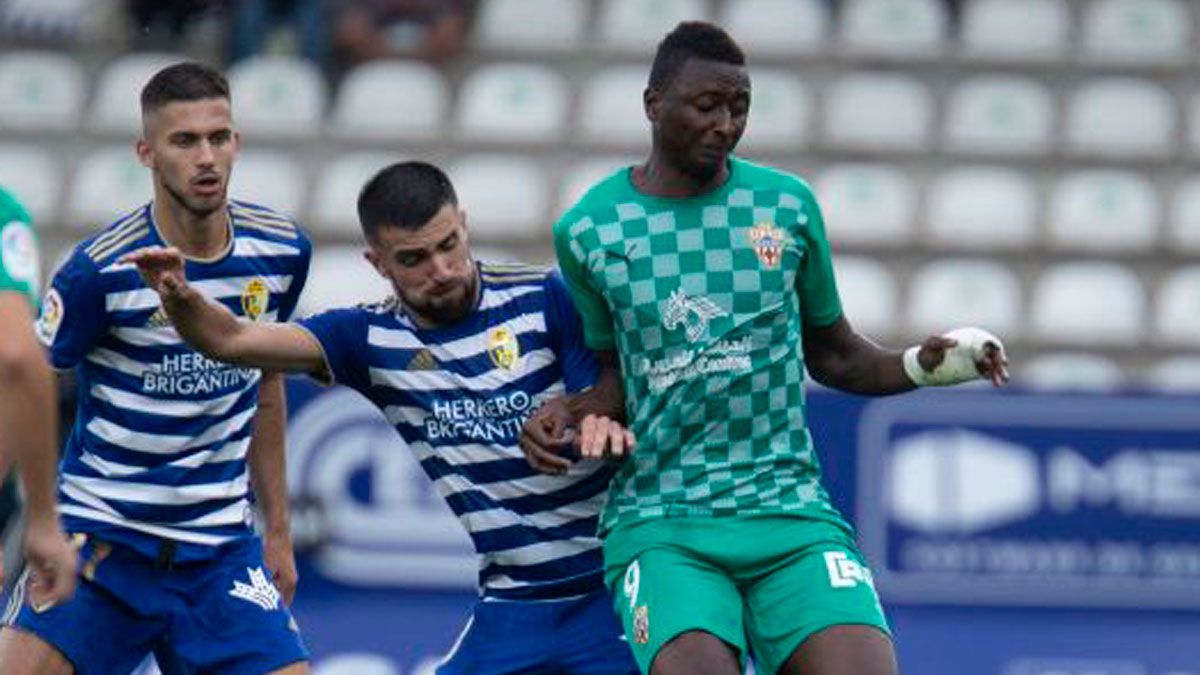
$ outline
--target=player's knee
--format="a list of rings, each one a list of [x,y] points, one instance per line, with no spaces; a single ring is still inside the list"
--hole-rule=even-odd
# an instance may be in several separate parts
[[[726,675],[741,673],[737,650],[713,634],[699,630],[692,630],[680,634],[665,643],[652,662],[651,675]]]
[[[781,675],[900,675],[891,638],[877,627],[865,625],[836,625],[821,630],[811,635],[796,648],[780,670]]]

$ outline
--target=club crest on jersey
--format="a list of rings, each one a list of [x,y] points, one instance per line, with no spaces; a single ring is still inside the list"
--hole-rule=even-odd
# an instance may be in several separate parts
[[[501,325],[490,332],[488,338],[488,353],[494,365],[505,370],[509,370],[515,367],[520,355],[519,345],[516,337],[510,329]]]
[[[785,235],[783,230],[768,222],[763,222],[749,229],[748,235],[753,244],[756,255],[765,266],[772,269],[779,264]]]
[[[255,278],[248,282],[243,291],[241,298],[241,302],[244,314],[248,319],[256,321],[265,312],[269,301],[269,291],[265,281],[261,278]]]

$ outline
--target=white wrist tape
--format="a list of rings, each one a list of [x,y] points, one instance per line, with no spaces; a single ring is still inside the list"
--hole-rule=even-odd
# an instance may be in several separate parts
[[[903,367],[906,374],[912,382],[918,386],[947,386],[975,380],[981,377],[976,365],[986,356],[986,346],[993,345],[1003,356],[1004,348],[999,338],[985,330],[973,327],[964,327],[946,333],[942,336],[955,340],[957,344],[946,351],[942,362],[933,371],[927,371],[921,367],[918,358],[919,346],[910,347],[903,355]]]

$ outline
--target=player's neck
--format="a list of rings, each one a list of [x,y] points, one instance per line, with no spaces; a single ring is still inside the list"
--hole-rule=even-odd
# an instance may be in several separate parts
[[[724,184],[729,176],[728,163],[723,163],[719,170],[710,177],[702,178],[689,174],[674,166],[655,149],[644,164],[634,167],[632,179],[638,190],[650,196],[673,198],[688,198],[708,193]]]
[[[153,205],[153,218],[159,234],[165,243],[178,249],[188,258],[204,260],[218,258],[228,249],[231,235],[228,211],[224,206],[202,216],[196,214],[173,201],[169,195],[164,198],[156,199]]]

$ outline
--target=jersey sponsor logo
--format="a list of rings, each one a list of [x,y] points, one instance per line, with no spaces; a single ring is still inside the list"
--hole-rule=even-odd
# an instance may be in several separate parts
[[[52,346],[65,315],[65,306],[61,296],[57,289],[52,288],[46,294],[43,300],[40,313],[35,328],[38,338],[47,346]]]
[[[824,557],[831,587],[837,588],[851,588],[863,584],[874,587],[869,569],[849,557],[845,551],[829,551],[824,553]]]
[[[495,443],[512,442],[519,436],[520,430],[533,407],[533,398],[523,390],[481,399],[464,398],[434,401],[432,405],[432,414],[425,419],[425,431],[430,442],[478,442]]]
[[[680,381],[718,373],[748,372],[752,366],[750,354],[752,343],[750,335],[739,339],[721,340],[703,352],[689,351],[682,351],[665,358],[655,361],[644,359],[635,363],[634,373],[647,377],[649,387],[652,393],[660,393]]]
[[[512,370],[516,365],[520,355],[519,345],[513,332],[507,326],[500,326],[492,329],[488,337],[488,353],[492,362],[496,367],[506,370]]]
[[[258,371],[254,369],[232,367],[226,364],[212,360],[198,353],[164,354],[159,363],[142,374],[142,390],[146,393],[154,393],[189,396],[201,394],[209,394],[244,385],[257,377]]]
[[[635,643],[640,644],[647,644],[649,641],[649,629],[648,606],[644,604],[634,608],[633,623],[633,638]]]
[[[241,298],[241,303],[245,316],[254,321],[264,314],[267,308],[269,299],[269,291],[265,281],[261,278],[254,278],[248,282],[243,291]]]
[[[771,268],[778,266],[785,237],[784,231],[769,222],[763,222],[749,229],[748,235],[753,244],[756,255],[766,267]]]
[[[29,225],[20,221],[13,221],[0,228],[0,263],[14,280],[37,285],[39,277],[39,263],[35,238]]]
[[[229,595],[256,605],[266,611],[273,611],[279,607],[280,599],[280,594],[273,584],[268,580],[262,566],[255,568],[246,568],[251,583],[247,584],[235,579],[233,588],[228,591]]]
[[[689,297],[682,290],[678,289],[671,293],[664,309],[662,321],[664,326],[667,330],[674,330],[683,325],[687,337],[690,342],[694,342],[700,339],[707,331],[710,320],[721,317],[727,316],[727,312],[710,299],[703,297]]]
[[[420,349],[406,365],[406,371],[431,371],[439,369],[439,364],[429,349]]]

